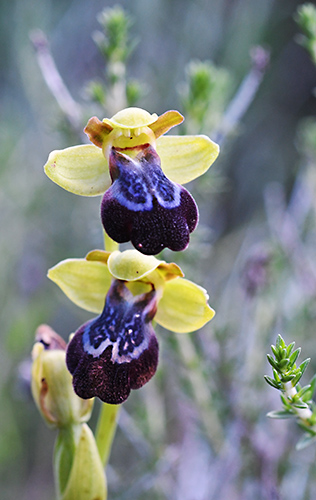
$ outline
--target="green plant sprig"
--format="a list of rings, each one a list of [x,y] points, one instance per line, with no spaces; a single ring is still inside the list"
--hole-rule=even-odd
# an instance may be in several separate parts
[[[99,49],[101,54],[105,61],[105,69],[104,71],[105,81],[90,80],[86,88],[88,94],[92,100],[100,105],[111,114],[127,106],[133,106],[140,98],[143,94],[143,89],[141,83],[135,79],[129,79],[127,75],[127,62],[138,44],[138,40],[130,35],[130,31],[133,24],[133,20],[125,11],[121,6],[117,5],[113,7],[105,8],[98,16],[98,20],[102,30],[97,30],[93,35],[94,40]]]
[[[266,375],[264,377],[268,384],[281,391],[282,410],[269,412],[267,416],[271,418],[280,419],[295,417],[299,426],[306,432],[298,443],[296,448],[301,449],[316,441],[316,404],[311,400],[316,387],[316,374],[308,384],[302,387],[299,383],[310,361],[309,357],[296,367],[296,362],[301,351],[300,347],[294,350],[295,342],[286,345],[281,335],[278,335],[275,346],[271,345],[273,356],[267,353],[267,359],[273,370],[273,378]]]

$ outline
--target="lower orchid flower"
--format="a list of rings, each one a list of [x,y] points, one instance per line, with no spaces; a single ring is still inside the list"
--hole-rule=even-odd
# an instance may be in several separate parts
[[[154,290],[136,297],[130,292],[123,281],[114,280],[107,294],[103,312],[96,318],[83,325],[75,334],[68,347],[66,360],[68,369],[73,376],[73,383],[75,391],[80,397],[85,399],[97,396],[106,403],[117,404],[125,401],[131,390],[140,388],[154,375],[158,362],[158,343],[151,322],[156,311],[156,294]]]
[[[211,319],[215,313],[209,305],[206,290],[183,278],[182,270],[175,264],[168,264],[151,256],[144,256],[134,250],[108,252],[98,250],[88,253],[85,259],[69,259],[61,262],[49,270],[48,277],[57,284],[74,303],[87,310],[100,313],[98,317],[89,321],[80,327],[71,339],[67,349],[66,359],[68,368],[73,376],[73,384],[76,394],[85,399],[96,396],[106,403],[119,404],[126,400],[131,390],[140,388],[154,376],[158,362],[158,344],[152,324],[153,319],[159,324],[175,332],[189,332],[199,329]]]
[[[85,196],[93,196],[104,194],[101,206],[101,215],[103,226],[110,237],[119,243],[131,241],[137,250],[148,255],[155,255],[166,247],[176,251],[184,250],[189,245],[189,234],[195,229],[198,219],[198,211],[192,196],[180,185],[190,181],[203,174],[217,158],[219,150],[218,145],[205,136],[164,136],[170,129],[184,120],[178,111],[168,111],[159,117],[139,108],[128,108],[119,112],[110,119],[99,120],[95,117],[91,118],[86,126],[85,131],[93,145],[80,145],[51,153],[45,166],[45,172],[54,182],[73,193]]]

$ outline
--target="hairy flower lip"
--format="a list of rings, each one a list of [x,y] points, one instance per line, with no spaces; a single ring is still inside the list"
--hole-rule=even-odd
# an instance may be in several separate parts
[[[125,281],[114,279],[106,296],[104,308],[100,315],[81,326],[77,331],[70,342],[67,350],[66,361],[68,369],[73,376],[73,384],[76,394],[84,399],[96,397],[109,404],[119,404],[125,401],[129,395],[131,390],[140,388],[151,379],[156,370],[158,362],[158,343],[151,322],[157,311],[157,295],[153,285],[151,291],[134,296],[127,287]]]
[[[159,156],[154,148],[148,143],[147,147],[143,146],[135,158],[118,151],[116,147],[112,147],[109,159],[109,166],[112,183],[111,187],[105,192],[101,204],[101,220],[106,233],[116,242],[123,243],[130,241],[137,250],[146,255],[156,255],[167,247],[174,251],[184,251],[189,244],[190,236],[198,224],[198,209],[193,198],[185,188],[169,179],[163,172]]]

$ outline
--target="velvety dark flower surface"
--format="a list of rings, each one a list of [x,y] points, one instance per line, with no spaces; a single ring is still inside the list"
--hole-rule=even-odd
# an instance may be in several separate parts
[[[163,172],[160,165],[160,159],[154,148],[149,145],[144,145],[134,159],[112,148],[109,159],[110,172],[113,184],[106,192],[103,198],[101,206],[101,218],[105,230],[111,238],[119,243],[131,241],[137,250],[147,255],[155,255],[167,247],[174,251],[184,250],[189,245],[189,235],[196,227],[198,220],[198,211],[194,200],[186,189],[168,179]]]
[[[97,396],[103,401],[110,404],[118,404],[124,402],[127,398],[131,389],[137,389],[143,386],[155,373],[158,361],[158,343],[151,322],[156,312],[157,307],[155,290],[134,297],[123,281],[114,280],[107,295],[103,312],[97,318],[90,321],[79,328],[68,346],[66,358],[67,366],[73,377],[73,386],[78,396],[85,399]]]

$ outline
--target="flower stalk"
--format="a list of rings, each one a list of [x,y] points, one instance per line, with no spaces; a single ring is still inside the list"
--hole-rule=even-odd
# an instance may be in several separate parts
[[[118,417],[119,413],[120,407],[119,405],[111,405],[103,402],[100,412],[97,425],[96,432],[96,441],[100,457],[105,468],[108,463],[112,445],[116,430]]]

